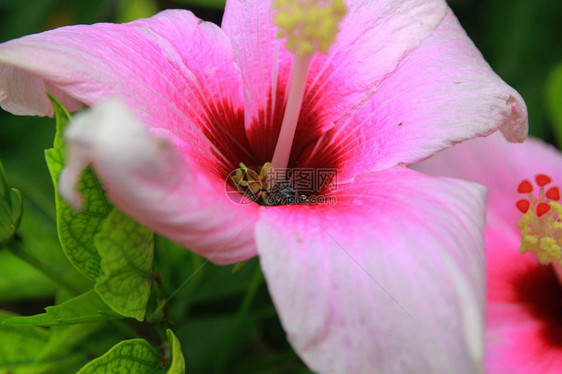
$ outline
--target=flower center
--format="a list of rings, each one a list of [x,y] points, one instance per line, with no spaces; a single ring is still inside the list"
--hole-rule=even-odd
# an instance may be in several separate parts
[[[244,163],[240,163],[240,167],[230,177],[234,186],[244,197],[261,205],[269,206],[282,205],[304,204],[309,203],[306,195],[301,194],[295,189],[290,181],[278,180],[272,173],[271,164],[267,163],[257,170],[247,167]]]
[[[307,75],[315,52],[325,53],[334,42],[339,31],[339,25],[347,11],[344,0],[275,0],[273,5],[275,12],[274,21],[278,27],[278,38],[285,38],[287,50],[293,53],[290,75],[285,85],[285,77],[280,78],[284,80],[275,84],[275,94],[286,99],[269,101],[262,111],[271,111],[270,115],[257,116],[259,126],[250,126],[250,131],[246,132],[245,124],[240,125],[240,117],[233,118],[239,135],[234,142],[217,130],[207,136],[222,145],[217,148],[228,151],[224,159],[228,161],[220,164],[221,169],[216,172],[222,177],[226,176],[227,188],[230,194],[232,187],[239,193],[232,195],[236,202],[255,202],[261,205],[317,204],[326,201],[332,202],[334,197],[326,195],[337,185],[337,171],[341,155],[335,152],[323,157],[313,157],[309,154],[313,149],[310,142],[320,136],[317,124],[316,107],[301,114],[306,88]],[[238,150],[251,148],[250,152],[242,153]],[[240,166],[232,172],[232,165]],[[294,137],[298,127],[299,137]],[[245,198],[239,201],[240,194]]]
[[[272,168],[287,168],[305,91],[306,80],[313,54],[317,51],[325,53],[334,42],[339,31],[339,25],[346,13],[347,9],[343,0],[276,0],[273,5],[277,13],[274,20],[279,29],[278,38],[286,38],[286,48],[294,53],[290,79],[288,83],[289,90],[279,136],[271,162]]]
[[[559,203],[560,199],[560,189],[556,186],[546,187],[551,183],[552,179],[548,176],[544,174],[538,174],[535,178],[535,182],[539,189],[538,199],[533,193],[533,184],[527,179],[522,181],[519,185],[517,190],[519,193],[528,195],[528,199],[521,199],[516,202],[516,206],[522,214],[521,219],[518,223],[518,226],[521,230],[522,240],[520,250],[522,253],[529,252],[534,252],[541,264],[548,264],[552,263],[557,273],[562,270],[559,265],[562,265],[562,205]]]

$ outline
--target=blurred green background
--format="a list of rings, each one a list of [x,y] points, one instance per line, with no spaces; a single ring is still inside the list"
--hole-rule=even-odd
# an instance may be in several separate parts
[[[234,272],[232,267],[216,267],[162,239],[156,250],[156,270],[166,275],[162,282],[165,293],[169,295],[182,286],[169,304],[168,319],[173,322],[172,328],[181,341],[188,364],[188,372],[271,373],[308,372],[287,343],[255,260],[249,262],[241,270]],[[450,0],[450,4],[468,33],[497,73],[522,94],[528,105],[531,134],[554,144],[562,145],[562,0]],[[50,262],[59,265],[54,271],[64,276],[73,271],[57,245],[53,190],[44,159],[44,149],[51,147],[54,131],[54,120],[29,117],[16,117],[0,111],[0,158],[4,163],[9,183],[22,191],[25,197],[24,222],[20,232],[41,250],[37,256],[55,256]],[[83,0],[70,2],[65,0],[0,0],[0,42],[28,34],[64,25],[105,21],[122,22],[146,16],[167,8],[189,8],[201,18],[220,24],[224,0]],[[0,309],[26,314],[38,313],[53,302],[55,284],[8,253],[0,252]],[[93,353],[106,350],[117,341],[128,336],[117,336],[100,342]],[[144,337],[158,340],[138,326],[134,326]],[[185,276],[195,274],[186,281]]]

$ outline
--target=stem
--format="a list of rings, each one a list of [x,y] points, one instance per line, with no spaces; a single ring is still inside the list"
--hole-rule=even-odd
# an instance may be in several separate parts
[[[34,257],[25,249],[25,245],[19,236],[16,234],[4,247],[13,255],[32,266],[60,286],[66,289],[75,296],[82,294],[84,292],[77,288],[60,276],[54,272]],[[131,336],[135,338],[140,337],[139,333],[134,329],[122,321],[106,321],[111,325],[122,332],[127,336]]]
[[[246,316],[252,303],[259,288],[263,280],[263,276],[259,267],[258,267],[252,279],[242,303],[241,307],[237,316],[237,320],[243,320]]]
[[[126,336],[134,338],[144,338],[137,330],[126,323],[125,321],[121,320],[109,320],[106,322],[118,330]]]
[[[47,267],[42,263],[34,257],[30,255],[28,251],[26,251],[25,246],[21,239],[17,235],[5,245],[5,246],[10,253],[32,266],[56,283],[60,286],[63,287],[75,295],[79,295],[81,291],[70,283]]]
[[[258,267],[247,290],[235,320],[231,327],[227,339],[229,340],[225,345],[224,351],[217,363],[218,372],[226,372],[225,370],[228,363],[229,354],[231,350],[242,324],[248,313],[251,305],[263,280],[263,276],[259,267]]]
[[[307,74],[312,60],[312,54],[302,55],[296,53],[294,56],[289,86],[289,92],[282,123],[279,136],[271,163],[272,168],[287,168],[300,113],[305,90]]]

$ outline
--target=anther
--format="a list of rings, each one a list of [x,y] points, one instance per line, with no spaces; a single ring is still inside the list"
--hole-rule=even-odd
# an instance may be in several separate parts
[[[550,211],[551,207],[548,203],[544,202],[539,202],[536,207],[536,215],[539,217],[541,217]]]
[[[528,211],[530,207],[530,204],[529,200],[528,200],[523,199],[516,202],[516,206],[520,212],[524,214]]]
[[[542,187],[550,183],[552,180],[548,175],[542,174],[538,174],[537,176],[536,174],[535,180],[538,186],[541,187]]]
[[[528,179],[524,179],[519,185],[517,189],[517,192],[520,193],[530,193],[533,191],[533,187],[531,183]]]
[[[555,201],[559,201],[560,199],[560,192],[559,188],[555,186],[548,189],[545,196],[549,199]]]

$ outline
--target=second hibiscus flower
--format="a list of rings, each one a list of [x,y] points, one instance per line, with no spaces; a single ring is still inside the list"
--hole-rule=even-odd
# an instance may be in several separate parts
[[[529,139],[523,144],[509,144],[499,136],[494,135],[484,139],[475,139],[445,151],[415,167],[434,175],[456,177],[481,183],[489,188],[486,235],[488,290],[487,294],[486,371],[493,374],[559,373],[562,366],[562,275],[560,262],[562,258],[562,221],[559,186],[562,181],[562,155],[552,147],[536,139]],[[531,201],[528,207],[519,201]],[[545,254],[545,248],[552,249]]]

